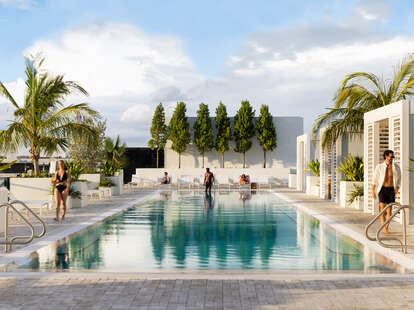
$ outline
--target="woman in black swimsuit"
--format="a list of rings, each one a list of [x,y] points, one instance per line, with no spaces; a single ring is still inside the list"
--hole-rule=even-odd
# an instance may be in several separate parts
[[[70,184],[70,173],[66,168],[63,160],[59,160],[58,165],[58,169],[55,173],[54,177],[52,179],[52,184],[56,184],[55,192],[56,210],[56,214],[55,221],[59,221],[59,217],[60,205],[62,204],[63,211],[62,212],[62,216],[61,220],[63,221],[65,217],[66,211],[66,201],[68,196]]]

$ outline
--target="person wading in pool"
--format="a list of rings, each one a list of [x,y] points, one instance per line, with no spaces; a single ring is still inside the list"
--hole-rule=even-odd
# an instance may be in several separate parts
[[[393,162],[394,156],[394,152],[391,150],[386,150],[383,155],[384,159],[384,162],[377,165],[374,171],[374,175],[372,187],[372,198],[376,200],[378,196],[379,204],[379,210],[380,212],[384,209],[386,205],[390,203],[395,202],[395,197],[399,190],[400,186],[401,173],[400,168],[397,164]],[[386,214],[387,215],[383,214],[380,219],[382,225],[391,215],[392,207],[387,209]],[[387,235],[389,234],[389,223],[384,228],[383,232]]]
[[[214,176],[212,172],[211,172],[209,168],[206,168],[206,171],[204,179],[205,191],[207,193],[211,194],[211,189],[214,182]]]
[[[55,221],[59,221],[60,204],[62,206],[62,216],[61,220],[63,221],[65,217],[66,213],[66,201],[68,196],[71,179],[69,171],[66,168],[63,160],[59,160],[58,165],[58,169],[53,177],[51,182],[55,185],[55,192],[54,192],[56,204],[56,214]]]

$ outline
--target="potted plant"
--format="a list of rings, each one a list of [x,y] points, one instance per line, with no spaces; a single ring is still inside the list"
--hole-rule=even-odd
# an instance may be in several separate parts
[[[69,194],[67,198],[66,205],[67,209],[76,208],[80,207],[80,205],[79,201],[80,201],[82,196],[81,192],[73,188],[72,183],[71,186],[69,188]]]
[[[348,202],[351,207],[359,210],[363,210],[364,204],[364,186],[362,185],[354,185],[354,190],[349,194],[350,198]]]
[[[319,196],[320,188],[319,183],[320,185],[320,163],[318,159],[314,160],[311,160],[308,164],[308,169],[303,170],[307,172],[312,172],[313,175],[307,175],[306,178],[306,194],[315,196]]]
[[[111,161],[106,161],[102,164],[101,169],[101,173],[103,177],[109,179],[112,183],[114,188],[112,190],[112,195],[118,196],[118,195],[122,194],[122,188],[121,177],[116,175],[119,169],[119,165]]]
[[[115,185],[113,181],[109,178],[108,177],[102,176],[99,185],[99,189],[105,191],[109,189],[110,196],[114,195],[115,191]]]
[[[72,207],[79,208],[86,207],[88,203],[87,195],[88,193],[88,189],[86,181],[80,179],[80,175],[85,171],[82,161],[66,161],[65,164],[71,176],[71,182],[70,191],[71,189],[75,192],[80,192],[76,197],[72,197]]]
[[[353,190],[354,192],[355,186],[363,186],[364,169],[363,158],[358,156],[354,157],[351,153],[347,158],[344,158],[343,162],[340,163],[340,168],[337,169],[337,172],[344,174],[344,179],[340,181],[340,195],[339,199],[341,207],[347,207],[350,199],[350,195]]]

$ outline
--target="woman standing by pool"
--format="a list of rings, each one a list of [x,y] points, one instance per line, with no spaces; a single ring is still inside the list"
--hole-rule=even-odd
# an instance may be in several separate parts
[[[58,169],[55,173],[54,177],[52,179],[52,184],[57,185],[54,192],[56,204],[56,214],[55,221],[59,221],[60,206],[62,203],[62,216],[61,220],[63,221],[65,217],[66,211],[66,201],[68,196],[71,178],[69,172],[66,168],[63,160],[59,160],[58,165]]]

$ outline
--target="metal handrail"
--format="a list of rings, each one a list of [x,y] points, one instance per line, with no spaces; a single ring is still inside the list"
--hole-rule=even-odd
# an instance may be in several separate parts
[[[22,201],[18,200],[14,200],[10,202],[11,205],[18,204],[22,206],[32,214],[40,223],[42,227],[42,231],[39,235],[35,235],[34,238],[40,238],[44,236],[46,232],[46,225],[44,221],[30,208]]]
[[[407,239],[406,220],[406,216],[405,209],[409,209],[413,211],[414,211],[414,208],[408,205],[400,205],[391,215],[380,227],[377,232],[376,236],[377,238],[377,242],[382,246],[388,248],[396,248],[401,247],[403,251],[403,253],[407,253],[407,249],[410,248],[414,248],[414,245],[407,245]],[[402,227],[403,225],[403,241],[401,245],[392,245],[383,243],[379,235],[381,231],[401,210],[403,214],[402,221],[403,219]]]
[[[408,205],[402,205],[395,202],[387,204],[381,212],[373,218],[370,222],[366,227],[365,232],[366,238],[372,241],[376,241],[380,245],[386,248],[402,248],[403,253],[407,253],[407,248],[414,248],[414,245],[407,245],[407,241],[406,214],[405,209],[409,209],[414,211],[414,208]],[[402,212],[403,239],[402,241],[395,237],[390,236],[384,237],[380,237],[380,233],[385,226],[391,222],[391,221],[401,210]],[[378,229],[376,233],[376,237],[374,238],[369,235],[369,230],[372,225],[392,206],[398,206],[397,208],[391,215]],[[399,242],[401,244],[397,245],[385,244],[382,240],[394,240]]]
[[[1,205],[0,203],[0,208],[4,207],[6,208],[5,225],[5,231],[4,233],[5,237],[4,242],[0,240],[0,244],[5,246],[5,252],[7,252],[12,249],[12,245],[17,244],[23,245],[29,243],[34,239],[35,235],[35,231],[33,226],[12,204],[8,203],[2,203]],[[8,220],[9,208],[12,208],[23,220],[26,225],[31,231],[31,235],[29,236],[17,236],[13,238],[9,241],[8,238]],[[18,239],[27,239],[24,241],[20,242],[16,242],[14,241]]]

